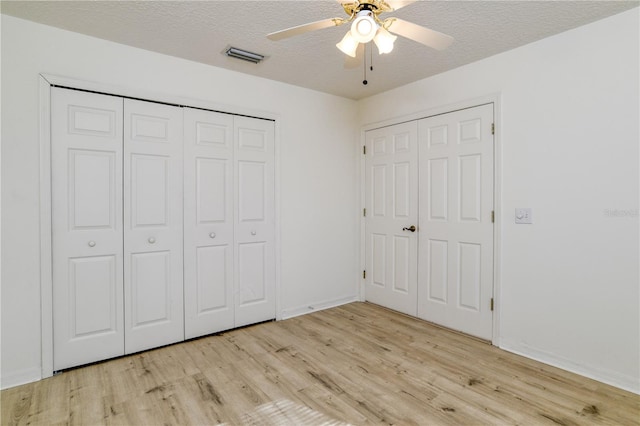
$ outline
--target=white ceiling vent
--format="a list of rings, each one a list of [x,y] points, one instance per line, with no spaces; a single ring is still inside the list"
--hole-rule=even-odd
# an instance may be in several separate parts
[[[251,62],[257,64],[261,62],[266,56],[259,54],[240,49],[233,47],[228,47],[225,51],[225,55],[235,58]]]

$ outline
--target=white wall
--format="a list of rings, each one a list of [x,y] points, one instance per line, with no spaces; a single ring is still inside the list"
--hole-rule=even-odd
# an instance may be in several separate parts
[[[498,130],[502,148],[501,170],[502,206],[498,206],[497,219],[501,229],[502,265],[498,307],[501,315],[499,345],[503,348],[640,393],[639,194],[639,25],[638,8],[616,16],[363,100],[359,105],[362,125],[389,120],[499,92],[501,96],[502,117],[498,117]],[[533,225],[514,225],[515,207],[533,207]]]
[[[309,305],[317,308],[357,298],[357,228],[358,191],[355,165],[359,157],[355,139],[356,102],[345,99],[96,39],[2,15],[2,273],[1,384],[3,388],[40,378],[41,356],[39,256],[39,188],[38,91],[39,73],[47,73],[171,96],[187,97],[226,105],[236,108],[267,111],[278,115],[280,124],[281,266],[281,316],[289,316],[309,311]]]

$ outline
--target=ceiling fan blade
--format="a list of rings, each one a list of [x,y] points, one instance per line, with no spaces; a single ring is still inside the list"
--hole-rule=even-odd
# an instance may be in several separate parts
[[[289,28],[284,30],[279,31],[268,34],[267,37],[271,40],[276,41],[302,34],[304,33],[340,25],[345,21],[340,18],[330,18]]]
[[[394,10],[397,10],[401,8],[416,2],[418,0],[385,0],[388,5]]]
[[[386,28],[392,32],[420,43],[438,50],[444,50],[454,41],[453,37],[447,35],[427,28],[398,18],[388,18],[393,19],[392,23]]]
[[[344,63],[344,69],[351,69],[363,66],[363,61],[364,51],[365,45],[361,43],[357,48],[355,58],[345,54]]]

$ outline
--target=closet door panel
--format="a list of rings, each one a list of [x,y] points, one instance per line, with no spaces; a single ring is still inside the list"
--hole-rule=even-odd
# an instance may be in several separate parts
[[[171,255],[169,251],[157,251],[135,253],[131,255],[131,272],[130,276],[131,290],[130,296],[131,316],[131,323],[134,328],[152,325],[161,325],[171,320],[171,264]]]
[[[418,296],[417,317],[490,341],[493,335],[493,318],[492,305],[494,273],[493,268],[493,256],[494,226],[492,220],[494,184],[494,139],[492,127],[494,113],[492,104],[487,104],[422,119],[418,123],[420,177],[419,175],[419,197],[420,225],[418,261]]]
[[[130,158],[131,174],[131,225],[132,229],[137,229],[159,227],[165,228],[169,227],[168,218],[168,209],[171,202],[170,198],[169,177],[170,157],[166,155],[148,155],[132,154]]]
[[[214,311],[224,309],[228,310],[229,306],[228,301],[230,293],[226,285],[227,279],[231,273],[228,263],[230,252],[228,245],[219,245],[221,246],[196,247],[196,283],[197,287],[196,312],[203,314]],[[219,283],[222,285],[211,285],[215,283]],[[233,325],[227,323],[228,328]],[[212,326],[216,323],[212,322]]]
[[[235,145],[234,164],[236,201],[235,230],[235,327],[275,318],[275,257],[274,250],[275,242],[274,195],[274,122],[244,117],[234,117],[234,137]]]
[[[208,224],[223,223],[227,220],[227,209],[228,199],[230,195],[228,189],[230,170],[229,159],[199,157],[195,159],[195,169],[196,223],[204,225]]]
[[[52,88],[52,224],[54,371],[124,354],[122,268],[122,98],[58,88]]]
[[[238,161],[237,165],[238,169],[238,221],[243,224],[254,223],[265,224],[265,212],[268,207],[265,197],[266,187],[268,183],[267,171],[268,163],[264,161]]]
[[[242,290],[238,294],[239,299],[237,303],[241,306],[246,306],[250,304],[267,301],[268,293],[266,278],[267,278],[266,263],[266,254],[267,244],[264,242],[255,242],[251,243],[240,243],[238,246],[238,259],[239,263],[238,268],[239,273],[238,280],[239,288]]]
[[[184,340],[183,295],[183,213],[182,209],[183,187],[182,142],[183,138],[182,111],[177,107],[126,99],[124,107],[124,232],[125,341],[125,353],[131,353]]]
[[[209,111],[185,108],[184,113],[185,126],[184,131],[184,243],[185,257],[184,261],[185,331],[187,339],[232,328],[234,324],[233,289],[233,200],[233,116]]]
[[[367,131],[365,135],[366,143],[365,177],[366,181],[366,204],[365,260],[366,266],[365,291],[366,300],[414,316],[416,312],[417,284],[417,266],[418,240],[417,235],[422,229],[410,230],[411,225],[416,226],[418,221],[418,196],[417,122],[408,122]]]

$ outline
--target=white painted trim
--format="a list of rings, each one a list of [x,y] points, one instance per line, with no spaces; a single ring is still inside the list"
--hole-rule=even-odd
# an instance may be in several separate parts
[[[361,145],[365,144],[367,131],[421,119],[487,104],[493,104],[495,129],[494,142],[494,209],[495,213],[494,232],[494,267],[493,290],[494,306],[492,338],[492,344],[498,346],[500,342],[500,306],[501,282],[502,224],[501,220],[502,198],[502,166],[501,115],[501,93],[494,93],[488,95],[433,108],[402,116],[363,125],[361,129]],[[360,238],[360,258],[361,270],[366,268],[365,259],[366,218],[361,217]],[[361,195],[360,212],[366,207],[365,200],[366,191],[365,170],[365,159],[362,155],[360,166]],[[365,300],[365,285],[363,279],[360,286],[360,292],[361,300]]]
[[[500,349],[567,371],[628,391],[640,395],[640,378],[632,376],[624,375],[614,371],[602,369],[598,367],[585,365],[577,363],[569,359],[546,352],[538,350],[522,343],[503,340]]]
[[[360,208],[357,213],[359,215],[360,231],[360,239],[358,247],[359,261],[359,269],[356,278],[359,284],[357,285],[359,300],[363,302],[365,301],[366,280],[362,276],[362,271],[366,269],[366,217],[364,217],[362,213],[364,208],[366,208],[366,155],[363,154],[363,148],[366,144],[365,130],[360,130],[360,140],[356,147],[359,149],[359,164],[358,162],[360,179]]]
[[[281,263],[280,180],[280,115],[272,112],[178,96],[145,91],[134,88],[86,81],[48,74],[39,74],[40,118],[39,140],[40,146],[40,271],[41,317],[41,375],[30,376],[29,382],[53,376],[53,315],[51,217],[51,125],[50,121],[51,109],[51,86],[59,86],[107,94],[204,109],[232,114],[274,120],[275,192],[275,260],[276,320],[284,319],[285,314],[282,310],[281,297]]]
[[[435,107],[409,114],[377,122],[367,123],[362,126],[363,131],[367,131],[398,124],[421,119],[452,112],[459,110],[496,102],[500,99],[500,93],[494,93],[483,96]]]
[[[51,125],[50,121],[51,89],[50,83],[41,75],[39,79],[39,121],[40,175],[40,186],[39,190],[40,204],[40,276],[41,318],[41,376],[36,379],[51,377],[53,373],[53,321],[52,266],[52,224],[51,183]]]
[[[208,101],[186,97],[143,90],[133,87],[99,83],[48,74],[41,74],[51,85],[60,86],[77,89],[113,95],[171,104],[205,109],[220,112],[267,119],[276,121],[280,116],[272,112],[260,110],[239,106]]]
[[[493,333],[492,344],[496,346],[500,346],[501,330],[501,293],[502,271],[502,228],[503,224],[502,219],[502,157],[502,121],[501,94],[498,93],[491,96],[494,107],[494,123],[495,127],[494,142],[494,210],[495,214],[494,227],[494,280],[493,293],[494,303],[493,326]]]
[[[287,319],[306,314],[339,306],[350,303],[359,301],[357,296],[350,296],[348,297],[330,300],[312,304],[314,305],[300,306],[295,308],[289,309],[283,311],[282,319]]]
[[[282,309],[281,266],[281,258],[280,256],[281,250],[281,171],[280,152],[281,148],[280,141],[280,136],[281,132],[280,125],[280,119],[276,117],[274,127],[274,167],[275,193],[274,195],[275,219],[275,293],[276,291],[275,300],[276,320],[281,320],[283,316]]]
[[[37,367],[33,367],[9,373],[2,376],[0,384],[0,389],[5,389],[37,381],[41,379],[40,375],[42,371]]]

